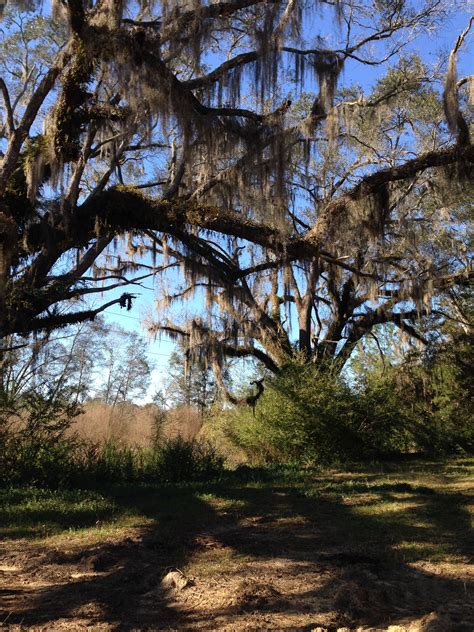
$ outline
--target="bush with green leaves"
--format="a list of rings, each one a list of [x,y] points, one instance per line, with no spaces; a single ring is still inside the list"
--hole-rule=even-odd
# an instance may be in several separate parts
[[[89,484],[106,481],[115,482],[188,482],[213,479],[221,475],[225,460],[210,443],[202,440],[186,440],[180,437],[157,442],[150,448],[124,446],[112,441],[97,445],[83,443],[71,454],[70,469],[73,483]]]
[[[18,398],[11,398],[6,392],[0,392],[0,482],[24,482],[43,485],[62,482],[68,470],[71,453],[75,450],[77,442],[73,437],[67,437],[65,433],[72,423],[80,408],[64,394],[57,393],[52,397],[32,390],[23,394]]]
[[[217,450],[211,443],[204,440],[186,440],[178,436],[155,446],[156,472],[160,480],[170,482],[180,482],[206,480],[216,478],[223,472],[224,460]]]
[[[474,358],[471,336],[467,335],[458,336],[451,342],[428,349],[420,359],[415,359],[401,367],[397,374],[393,374],[394,389],[398,390],[401,409],[411,416],[413,440],[419,450],[432,455],[460,452],[472,452],[474,448],[474,394],[471,375]]]
[[[247,452],[251,463],[266,464],[278,462],[298,462],[305,465],[334,462],[348,453],[360,454],[361,442],[355,431],[357,422],[354,414],[353,395],[340,376],[328,368],[324,370],[312,364],[301,361],[289,364],[276,376],[267,380],[266,389],[255,408],[238,408],[228,414],[228,432],[235,443]]]
[[[296,463],[303,465],[329,464],[349,460],[390,458],[409,453],[437,455],[474,450],[473,400],[470,373],[472,354],[472,342],[466,337],[462,342],[459,338],[457,346],[438,346],[432,353],[413,354],[398,365],[368,372],[350,386],[342,377],[329,367],[319,367],[302,361],[289,364],[276,376],[266,381],[266,389],[255,408],[241,407],[225,412],[221,421],[227,434],[236,445],[245,451],[250,461],[255,464]]]

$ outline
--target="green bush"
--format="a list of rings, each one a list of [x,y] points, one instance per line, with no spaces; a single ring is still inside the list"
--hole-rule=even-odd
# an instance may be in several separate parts
[[[232,441],[247,454],[249,461],[256,465],[295,463],[305,466],[336,463],[349,460],[389,458],[408,453],[439,455],[462,451],[469,452],[474,449],[474,425],[472,421],[472,389],[468,375],[470,363],[466,361],[469,346],[464,349],[464,364],[459,360],[459,346],[455,358],[453,349],[438,349],[430,356],[413,356],[400,365],[366,373],[355,383],[350,386],[333,369],[299,361],[290,363],[276,376],[266,381],[266,390],[254,409],[241,407],[225,412],[221,422]]]
[[[471,336],[458,334],[448,342],[429,346],[421,352],[412,352],[402,362],[395,366],[388,365],[383,369],[363,371],[359,374],[357,388],[358,404],[372,411],[373,423],[368,425],[369,431],[378,435],[377,445],[383,445],[390,451],[400,452],[415,451],[434,456],[459,452],[469,452],[474,449],[473,396],[471,372],[474,360]]]
[[[287,463],[296,462],[305,465],[333,462],[350,454],[361,454],[362,443],[356,432],[354,397],[349,388],[334,371],[318,369],[315,365],[298,361],[287,365],[280,374],[267,381],[266,389],[254,410],[247,408],[237,408],[229,414],[228,432],[235,443],[246,451],[250,461],[255,464]]]
[[[108,441],[103,444],[87,442],[83,441],[71,455],[70,466],[72,476],[85,483],[106,481],[113,482],[128,482],[142,480],[144,476],[145,464],[144,450],[132,448],[113,441]]]
[[[31,391],[14,400],[5,392],[0,392],[0,483],[29,483],[43,485],[63,483],[68,470],[71,454],[76,449],[77,443],[75,439],[64,435],[80,409],[61,394],[53,398]]]
[[[155,449],[156,470],[160,480],[171,482],[178,482],[208,480],[216,477],[222,473],[224,462],[223,458],[212,444],[203,440],[188,440],[178,437],[157,445]]]
[[[473,359],[470,346],[463,349],[463,342],[461,338],[456,346],[438,348],[425,355],[420,362],[407,363],[398,374],[392,377],[394,387],[399,389],[401,406],[412,417],[412,432],[414,440],[419,449],[430,455],[436,455],[460,452],[472,452],[474,448],[474,427],[473,420],[474,406],[471,372]],[[471,357],[467,364],[462,363],[470,353]]]

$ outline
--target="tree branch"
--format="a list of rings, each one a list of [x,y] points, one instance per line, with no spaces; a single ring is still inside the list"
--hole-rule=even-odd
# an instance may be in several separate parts
[[[4,101],[7,116],[6,120],[7,124],[7,132],[10,136],[15,130],[14,123],[14,117],[9,94],[8,89],[4,80],[0,77],[0,89],[2,93]]]

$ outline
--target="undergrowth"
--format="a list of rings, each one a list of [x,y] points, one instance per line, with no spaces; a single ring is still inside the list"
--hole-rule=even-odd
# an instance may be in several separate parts
[[[116,442],[94,443],[64,437],[48,442],[39,442],[35,437],[18,442],[18,436],[16,441],[12,440],[5,444],[0,454],[0,484],[4,486],[22,484],[56,487],[83,487],[105,482],[180,482],[216,479],[223,472],[224,460],[210,443],[199,440],[185,440],[179,437],[156,444],[149,448],[123,446]]]

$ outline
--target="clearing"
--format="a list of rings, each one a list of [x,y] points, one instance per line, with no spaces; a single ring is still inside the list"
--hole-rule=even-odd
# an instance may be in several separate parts
[[[183,486],[118,486],[82,491],[51,491],[32,488],[18,488],[0,491],[0,630],[173,630],[186,631],[295,630],[302,631],[373,630],[443,632],[470,632],[474,629],[472,513],[472,459],[459,459],[441,463],[420,462],[304,474],[286,471],[271,475],[246,469],[220,483]]]

